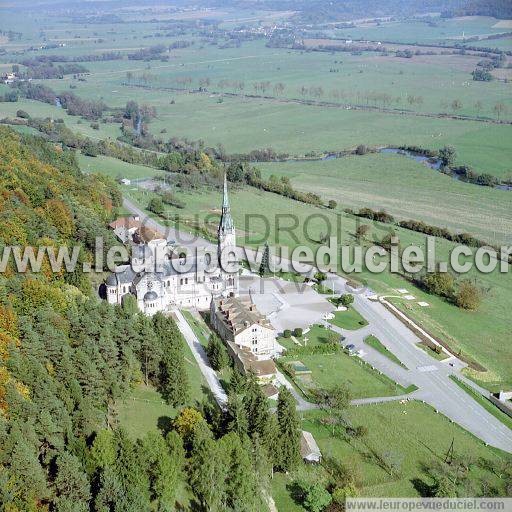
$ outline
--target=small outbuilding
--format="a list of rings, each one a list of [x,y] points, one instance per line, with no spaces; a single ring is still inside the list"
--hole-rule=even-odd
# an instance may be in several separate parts
[[[300,451],[302,459],[307,462],[314,463],[320,463],[322,456],[320,449],[313,436],[310,432],[306,431],[301,431],[300,444]]]

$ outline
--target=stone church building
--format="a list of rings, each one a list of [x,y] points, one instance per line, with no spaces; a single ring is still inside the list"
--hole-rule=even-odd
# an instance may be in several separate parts
[[[122,304],[123,298],[129,294],[135,296],[139,309],[149,316],[159,311],[164,311],[173,306],[182,307],[193,307],[204,310],[209,308],[212,298],[238,295],[238,272],[225,269],[225,265],[221,265],[221,256],[236,264],[236,239],[234,223],[231,214],[228,196],[226,176],[224,179],[222,212],[217,232],[217,247],[214,255],[206,248],[199,248],[194,255],[183,254],[175,243],[167,240],[165,236],[143,225],[136,216],[115,220],[110,226],[120,240],[131,247],[131,260],[129,264],[121,265],[105,280],[107,301],[112,304]]]

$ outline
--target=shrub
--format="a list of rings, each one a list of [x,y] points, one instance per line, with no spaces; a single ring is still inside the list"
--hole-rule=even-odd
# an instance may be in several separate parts
[[[348,307],[354,302],[354,297],[352,294],[346,293],[348,294],[342,294],[339,298],[339,304],[340,302],[343,306]]]
[[[358,490],[352,483],[344,487],[337,487],[333,492],[332,497],[335,503],[339,504],[344,506],[347,498],[358,497]]]
[[[375,211],[369,208],[361,208],[355,215],[366,218],[376,221],[384,223],[394,223],[394,217],[383,210]]]
[[[481,300],[481,294],[479,289],[473,284],[469,280],[465,280],[460,283],[459,289],[455,297],[455,302],[458,307],[462,309],[471,310],[475,310],[479,307]]]
[[[298,495],[305,509],[314,512],[320,512],[326,508],[331,503],[332,499],[331,495],[320,482],[312,482],[301,478],[301,479],[294,481],[295,486],[298,491]]]
[[[152,212],[158,215],[162,215],[164,211],[164,205],[162,200],[159,196],[158,198],[152,198],[149,203],[147,209]]]
[[[446,272],[442,273],[440,271],[435,273],[429,273],[424,276],[421,282],[425,289],[430,293],[440,296],[444,297],[448,297],[452,296],[454,287],[454,278],[450,273]]]
[[[354,430],[354,436],[358,438],[361,438],[367,436],[368,432],[368,428],[367,427],[363,425],[358,425]]]
[[[303,329],[298,327],[293,330],[293,335],[296,337],[301,337],[303,334]]]
[[[283,337],[286,338],[290,338],[292,334],[291,330],[289,329],[285,329],[283,333]]]
[[[16,115],[17,117],[25,119],[30,119],[30,116],[26,111],[22,110],[17,110]]]
[[[314,355],[319,354],[333,354],[341,351],[342,349],[341,345],[336,342],[327,342],[320,345],[295,346],[291,348],[286,350],[286,356]]]

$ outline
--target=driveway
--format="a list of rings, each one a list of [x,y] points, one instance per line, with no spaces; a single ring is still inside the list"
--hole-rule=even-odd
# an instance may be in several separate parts
[[[177,326],[184,337],[191,350],[194,357],[216,401],[221,408],[224,409],[227,402],[227,396],[222,386],[216,373],[210,366],[208,358],[204,349],[197,337],[180,311],[176,308],[173,312],[177,319]]]

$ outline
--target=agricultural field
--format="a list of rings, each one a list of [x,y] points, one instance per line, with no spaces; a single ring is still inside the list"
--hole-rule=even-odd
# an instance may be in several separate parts
[[[164,175],[164,172],[149,167],[127,163],[114,158],[106,157],[100,155],[96,157],[92,157],[79,154],[78,158],[81,169],[87,173],[101,173],[115,179],[120,177],[132,180],[153,178]]]
[[[336,200],[340,208],[352,208],[356,210],[365,207],[384,210],[400,219],[418,219],[432,225],[473,233],[492,243],[511,243],[512,219],[510,208],[512,197],[510,192],[488,188],[458,181],[404,156],[389,154],[368,154],[363,156],[352,156],[322,161],[309,161],[259,164],[262,174],[267,177],[272,174],[289,178],[294,188],[304,191],[314,191],[326,200]],[[437,208],[432,208],[432,197],[436,198]],[[489,217],[494,218],[493,222],[489,224]],[[512,172],[511,166],[506,175]]]
[[[436,17],[425,16],[414,20],[400,20],[373,22],[356,22],[354,28],[339,29],[332,31],[334,37],[346,37],[352,39],[366,39],[374,41],[386,41],[406,43],[433,44],[449,44],[460,43],[464,44],[466,39],[477,36],[484,37],[509,31],[507,20],[499,21],[495,18],[483,16],[465,17],[459,17],[444,19]],[[484,46],[495,47],[497,40],[487,40],[466,42],[466,44],[473,46]],[[506,42],[510,47],[512,43],[509,38]]]
[[[109,105],[120,106],[127,96],[140,98],[164,109],[168,100],[178,95],[180,88],[185,92],[199,89],[201,80],[208,79],[205,94],[223,93],[244,99],[248,96],[262,96],[266,101],[307,100],[345,105],[350,104],[391,108],[412,112],[451,113],[495,119],[494,106],[499,100],[511,107],[510,85],[499,81],[487,82],[476,82],[471,79],[471,73],[481,58],[474,55],[422,55],[407,59],[366,52],[359,56],[348,53],[308,52],[278,48],[267,48],[263,41],[248,41],[238,48],[221,49],[203,45],[194,38],[183,38],[194,43],[189,47],[170,50],[167,62],[153,61],[148,65],[140,61],[126,60],[87,62],[88,73],[77,79],[70,75],[60,80],[44,80],[57,91],[66,90],[72,85],[76,94],[85,97],[101,98]],[[87,53],[87,48],[59,49],[59,55],[72,55],[78,52]],[[457,99],[462,103],[457,109],[452,109],[451,102]],[[422,97],[417,101],[409,101],[408,96]],[[311,87],[321,87],[322,91],[309,91]],[[166,44],[172,44],[173,38],[166,40]],[[390,96],[379,99],[378,94]],[[121,46],[114,50],[124,52]],[[301,92],[302,86],[309,90]]]

